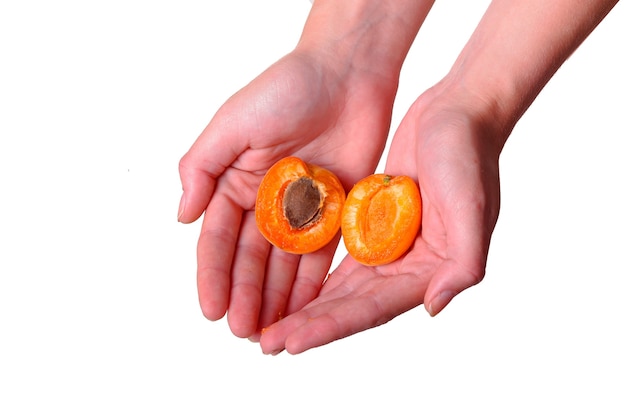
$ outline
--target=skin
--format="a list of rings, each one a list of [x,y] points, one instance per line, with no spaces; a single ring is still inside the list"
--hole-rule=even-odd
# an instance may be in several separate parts
[[[191,223],[205,213],[198,245],[198,292],[202,312],[210,320],[220,319],[228,310],[228,323],[234,335],[258,340],[262,328],[300,309],[316,297],[327,274],[338,240],[318,252],[301,256],[287,254],[270,246],[256,229],[253,211],[257,188],[265,172],[273,163],[286,156],[295,155],[308,162],[329,169],[339,177],[345,188],[373,172],[383,151],[388,132],[401,65],[416,34],[432,3],[409,0],[382,3],[360,0],[349,3],[317,1],[312,9],[297,47],[236,94],[222,106],[188,152],[181,159],[179,169],[184,191],[179,210],[179,222]],[[374,69],[368,64],[372,58],[378,62]]]
[[[489,244],[499,211],[499,155],[513,127],[559,67],[618,1],[540,0],[494,0],[448,74],[415,101],[395,133],[387,160],[387,174],[411,176],[419,183],[423,201],[422,231],[407,254],[397,261],[378,267],[363,267],[348,256],[321,286],[335,246],[301,257],[286,256],[262,244],[250,218],[254,191],[263,170],[288,152],[333,170],[346,186],[371,173],[382,150],[389,126],[389,116],[400,66],[432,2],[409,1],[381,2],[370,0],[353,3],[316,0],[298,48],[226,103],[182,160],[180,168],[184,191],[179,219],[184,222],[194,221],[207,209],[198,248],[198,288],[202,310],[209,319],[218,319],[228,311],[232,333],[258,341],[260,328],[267,327],[259,339],[264,353],[299,353],[383,323],[423,303],[430,315],[437,315],[457,294],[480,281],[484,275]],[[306,85],[313,86],[304,97],[297,92]],[[289,123],[284,124],[283,109],[290,109]]]

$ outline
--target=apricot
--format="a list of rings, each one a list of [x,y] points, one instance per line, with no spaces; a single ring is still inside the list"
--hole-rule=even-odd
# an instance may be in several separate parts
[[[287,252],[301,254],[313,252],[323,247],[330,242],[340,229],[342,208],[346,198],[344,189],[338,178],[329,170],[307,163],[296,157],[291,156],[278,161],[267,171],[258,189],[255,210],[256,223],[262,235],[273,245]]]
[[[394,261],[404,254],[414,242],[421,225],[422,202],[418,186],[409,176],[392,176],[384,174],[373,174],[359,181],[348,194],[342,213],[342,234],[347,251],[354,259],[363,264],[371,266],[386,264]]]

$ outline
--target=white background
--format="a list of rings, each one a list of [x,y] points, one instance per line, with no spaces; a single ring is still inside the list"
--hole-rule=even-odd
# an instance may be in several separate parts
[[[231,335],[224,320],[212,324],[201,317],[195,290],[195,246],[200,224],[181,225],[175,221],[181,189],[176,164],[218,108],[231,95],[295,45],[310,6],[309,1],[130,1],[0,2],[0,374],[0,415],[126,416],[149,415],[493,415],[624,415],[626,386],[624,281],[626,277],[624,199],[626,119],[624,50],[626,7],[621,3],[563,67],[517,126],[502,155],[502,207],[484,282],[460,295],[434,320],[421,306],[385,325],[298,356],[263,357],[257,345]],[[489,2],[456,0],[436,3],[405,64],[392,129],[414,99],[447,71]]]

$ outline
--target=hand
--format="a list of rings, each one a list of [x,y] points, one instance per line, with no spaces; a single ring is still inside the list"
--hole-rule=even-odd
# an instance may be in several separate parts
[[[179,220],[184,223],[192,222],[205,213],[198,245],[198,288],[200,304],[204,315],[211,320],[220,319],[228,310],[228,322],[233,333],[240,337],[259,338],[259,329],[301,308],[316,296],[328,271],[339,236],[330,245],[315,253],[299,256],[288,254],[269,245],[257,230],[253,211],[258,186],[264,174],[273,163],[285,156],[295,155],[310,163],[322,166],[336,173],[346,188],[373,171],[381,155],[388,132],[392,105],[397,86],[397,79],[385,79],[379,75],[340,68],[323,53],[310,54],[296,50],[272,66],[223,105],[180,163],[180,173],[184,191],[179,210]]]
[[[394,137],[387,164],[388,174],[409,174],[419,181],[423,202],[422,231],[407,254],[394,263],[374,268],[361,267],[348,256],[331,276],[320,292],[319,297],[300,311],[269,327],[261,337],[263,352],[272,353],[285,349],[292,353],[298,353],[383,323],[423,302],[431,315],[439,313],[455,295],[483,279],[488,247],[499,211],[499,154],[515,124],[558,68],[613,7],[618,0],[606,0],[585,3],[585,7],[572,8],[571,2],[565,0],[547,3],[539,0],[512,2],[494,0],[444,80],[421,96],[411,108]],[[558,23],[567,20],[566,26]]]
[[[498,164],[500,130],[489,127],[490,123],[466,106],[459,100],[448,99],[446,94],[438,94],[437,87],[427,92],[414,104],[401,124],[394,138],[387,161],[387,173],[394,175],[408,175],[419,181],[423,203],[422,229],[413,246],[406,255],[393,263],[376,267],[368,267],[358,264],[349,255],[331,275],[316,299],[301,310],[266,329],[261,339],[263,352],[274,353],[285,349],[291,353],[299,353],[384,323],[396,316],[424,303],[431,316],[439,313],[455,295],[480,281],[484,275],[489,243],[499,210],[499,187]]]

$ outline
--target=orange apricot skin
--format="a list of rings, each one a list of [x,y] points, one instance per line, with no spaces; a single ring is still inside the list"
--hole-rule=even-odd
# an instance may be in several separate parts
[[[373,174],[359,181],[348,194],[342,213],[342,232],[344,243],[349,254],[357,261],[365,265],[374,266],[386,264],[394,261],[401,257],[413,244],[421,226],[422,204],[419,188],[415,182],[408,176],[392,176],[384,174]]]
[[[289,253],[300,254],[310,253],[320,249],[329,243],[338,234],[341,224],[341,216],[343,205],[345,201],[345,191],[340,181],[331,171],[315,165],[307,163],[296,157],[291,156],[282,159],[273,165],[267,172],[262,180],[258,190],[255,208],[255,215],[257,226],[262,235],[273,245]],[[324,197],[319,219],[312,224],[299,229],[292,228],[284,213],[283,199],[288,185],[303,177],[310,178]]]

